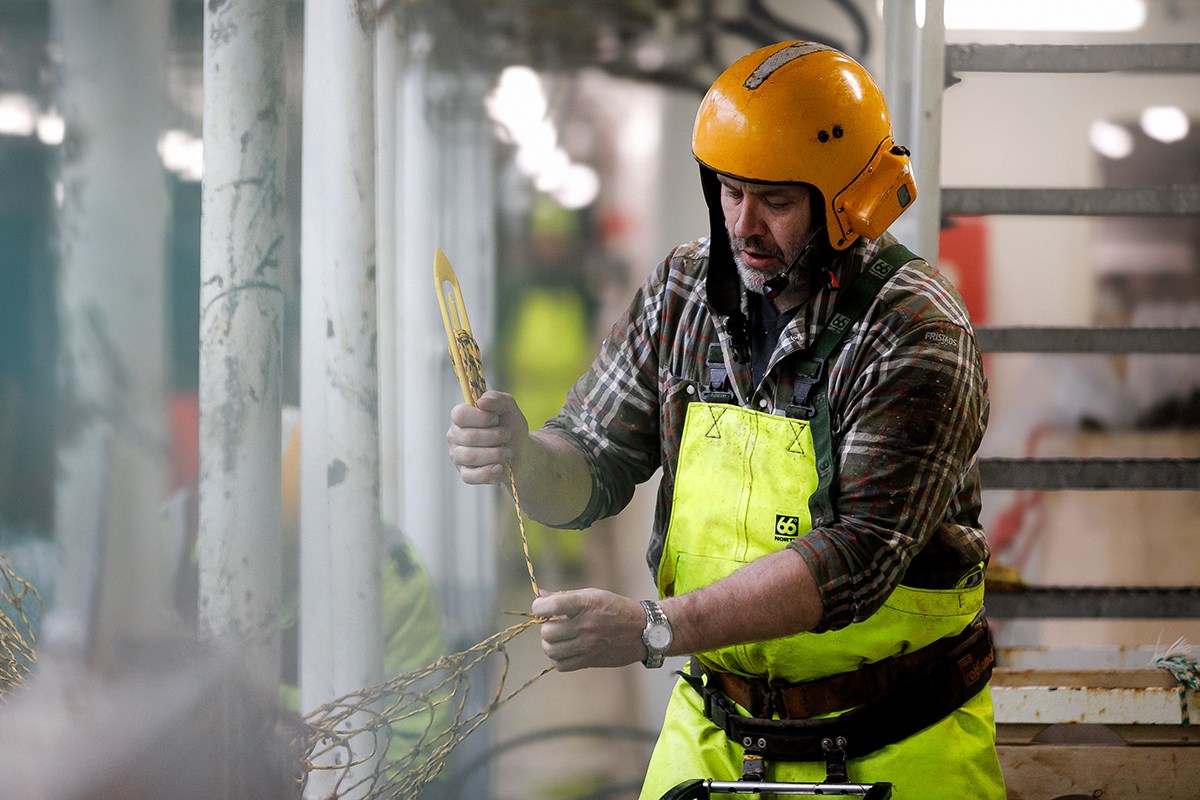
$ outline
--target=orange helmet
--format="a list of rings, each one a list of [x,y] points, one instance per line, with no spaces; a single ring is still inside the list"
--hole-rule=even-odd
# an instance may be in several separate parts
[[[742,57],[716,79],[700,105],[693,132],[693,153],[701,165],[732,178],[754,182],[810,184],[821,194],[829,242],[837,251],[849,247],[860,235],[874,240],[915,200],[916,192],[907,150],[893,142],[890,120],[881,90],[863,67],[846,54],[814,42],[790,41],[767,46]]]

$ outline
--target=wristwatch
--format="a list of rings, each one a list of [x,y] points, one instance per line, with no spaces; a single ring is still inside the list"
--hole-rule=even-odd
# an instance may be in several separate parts
[[[641,604],[645,612],[646,624],[642,634],[642,641],[646,648],[646,655],[642,663],[648,668],[659,668],[663,665],[665,655],[673,640],[673,632],[669,622],[659,603],[655,601],[643,600]]]

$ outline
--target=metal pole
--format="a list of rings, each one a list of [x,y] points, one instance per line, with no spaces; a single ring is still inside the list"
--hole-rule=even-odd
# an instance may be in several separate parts
[[[443,497],[447,411],[454,401],[439,406],[438,383],[430,379],[443,359],[449,362],[432,287],[433,252],[440,245],[461,271],[464,259],[457,257],[452,243],[440,241],[437,225],[434,161],[441,155],[428,116],[431,107],[429,63],[432,36],[420,26],[407,35],[397,122],[403,148],[398,154],[398,202],[402,212],[398,220],[399,293],[395,301],[399,323],[399,379],[400,435],[404,444],[400,469],[404,478],[401,500],[402,527],[411,538],[439,589],[439,598],[446,618],[453,619],[446,577],[453,565],[453,538],[444,518],[449,510],[428,499]],[[464,297],[475,330],[475,307],[472,297]]]
[[[400,517],[400,438],[396,375],[398,327],[395,302],[397,279],[397,230],[399,222],[397,198],[397,148],[398,142],[397,105],[400,77],[401,44],[397,17],[394,11],[378,18],[376,49],[377,232],[378,328],[379,372],[381,515],[385,521],[398,524]],[[389,0],[376,0],[381,8]]]
[[[381,569],[376,307],[374,49],[373,3],[306,2],[303,123],[302,290],[302,346],[301,401],[303,421],[301,527],[301,703],[304,710],[381,681],[383,668],[380,573]],[[372,755],[368,734],[352,742],[357,759]],[[373,771],[376,755],[351,768],[352,776],[365,777]],[[323,788],[310,784],[309,793],[320,797]]]
[[[432,282],[433,251],[440,245],[447,253],[458,272],[473,331],[483,351],[485,371],[493,378],[494,284],[494,230],[486,212],[493,196],[490,131],[477,115],[487,86],[467,73],[442,74],[430,64],[435,33],[416,26],[407,39],[397,123],[403,145],[398,155],[400,214],[398,244],[399,263],[397,309],[400,328],[398,391],[404,484],[400,504],[403,529],[413,542],[436,585],[450,648],[468,647],[490,631],[495,584],[495,495],[459,482],[447,458],[444,437],[450,407],[462,400],[446,347]]]
[[[236,636],[253,673],[272,683],[280,674],[281,535],[280,494],[283,293],[279,282],[285,223],[283,193],[285,85],[282,52],[286,36],[284,6],[274,0],[244,0],[204,5],[204,173],[202,201],[200,363],[200,630],[205,636]]]
[[[483,76],[465,70],[461,73],[437,75],[429,82],[443,102],[438,104],[448,112],[441,121],[439,186],[453,187],[438,200],[439,228],[443,233],[442,240],[462,254],[460,280],[466,281],[473,329],[485,355],[498,356],[500,350],[495,346],[496,272],[494,220],[484,209],[494,208],[493,130],[485,116],[479,113],[490,85]],[[444,469],[442,490],[447,512],[440,523],[443,530],[453,531],[454,548],[442,576],[454,590],[452,633],[472,643],[488,633],[493,622],[496,596],[498,554],[495,497],[457,481],[451,470]],[[434,411],[446,419],[454,394],[438,394],[446,403]],[[443,451],[437,455],[448,467],[443,438],[432,443]],[[484,368],[495,377],[496,358]],[[429,374],[439,374],[435,367]]]
[[[58,277],[60,318],[58,468],[55,504],[56,532],[64,559],[55,586],[55,607],[47,623],[45,643],[77,652],[88,647],[93,664],[104,668],[131,652],[122,645],[167,630],[172,623],[163,542],[160,536],[160,511],[167,492],[165,271],[164,260],[168,197],[156,143],[163,122],[168,10],[163,0],[53,0],[51,9],[62,52],[59,104],[67,125],[61,164],[63,199],[60,221],[61,264]]]
[[[447,643],[451,651],[465,648],[493,632],[496,580],[496,492],[462,484],[446,457],[445,433],[449,409],[462,398],[447,351],[432,280],[434,247],[443,247],[452,259],[461,282],[473,332],[483,350],[486,371],[492,376],[491,346],[495,324],[495,229],[490,210],[494,205],[492,131],[480,111],[490,82],[467,67],[443,73],[431,64],[434,36],[450,36],[449,32],[427,28],[419,17],[405,41],[396,113],[397,142],[398,268],[394,301],[398,331],[396,386],[401,446],[399,505],[403,528],[420,555],[437,590]],[[486,748],[487,728],[460,744],[452,758],[466,762]],[[458,788],[461,796],[484,797],[488,792],[488,774],[479,770]],[[472,697],[468,711],[478,711],[480,699]]]
[[[926,0],[924,20],[920,30],[919,69],[914,120],[916,127],[914,154],[914,169],[918,195],[916,206],[917,218],[917,232],[914,251],[928,260],[935,262],[939,255],[939,241],[941,222],[940,175],[942,121],[942,99],[944,88],[945,41],[944,0]]]
[[[884,90],[891,118],[894,138],[897,143],[913,149],[917,148],[918,132],[915,107],[917,103],[916,84],[914,80],[917,71],[918,51],[918,30],[914,0],[886,0],[884,5],[885,51]],[[918,198],[914,208],[899,218],[890,228],[900,241],[916,246],[919,210],[925,198],[925,187],[918,183]]]

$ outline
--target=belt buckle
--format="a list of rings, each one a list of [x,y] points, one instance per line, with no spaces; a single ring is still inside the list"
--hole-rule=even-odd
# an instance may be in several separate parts
[[[749,680],[748,683],[751,695],[751,707],[747,709],[752,717],[772,719],[776,710],[782,709],[777,687],[766,681]]]

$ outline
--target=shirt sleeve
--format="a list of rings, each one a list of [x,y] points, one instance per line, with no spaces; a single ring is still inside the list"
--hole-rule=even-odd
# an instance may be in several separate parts
[[[936,314],[890,314],[854,349],[839,356],[830,387],[838,470],[834,491],[835,520],[790,544],[806,561],[818,585],[825,608],[820,630],[837,629],[872,615],[904,577],[914,558],[934,540],[957,536],[966,547],[966,559],[986,557],[986,543],[980,530],[961,525],[950,512],[965,484],[977,479],[975,456],[987,422],[986,380],[970,323],[958,323]]]
[[[669,261],[669,257],[648,277],[602,343],[598,355],[587,372],[572,386],[558,415],[546,423],[543,430],[571,441],[583,454],[593,481],[590,502],[578,518],[561,526],[567,528],[585,528],[600,519],[616,514],[628,504],[637,485],[649,479],[660,466],[658,371],[658,332]]]

